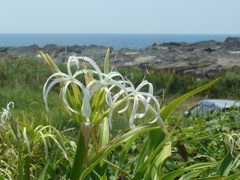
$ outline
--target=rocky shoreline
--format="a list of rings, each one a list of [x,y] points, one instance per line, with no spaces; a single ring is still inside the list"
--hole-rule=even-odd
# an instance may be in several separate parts
[[[164,71],[175,70],[177,74],[190,75],[196,77],[212,77],[227,70],[240,72],[240,38],[229,37],[224,42],[206,41],[191,44],[185,43],[178,43],[174,42],[159,44],[154,44],[144,49],[140,50],[129,49],[123,48],[117,51],[111,48],[111,61],[113,66],[121,66],[136,67],[152,69],[159,71],[164,70]],[[37,51],[40,50],[50,55],[54,59],[64,63],[69,55],[81,55],[90,57],[97,61],[101,61],[104,59],[106,51],[108,47],[92,45],[88,46],[81,45],[67,46],[58,46],[53,44],[49,44],[41,48],[37,45],[13,47],[0,47],[0,57],[25,57],[25,56],[37,58]]]

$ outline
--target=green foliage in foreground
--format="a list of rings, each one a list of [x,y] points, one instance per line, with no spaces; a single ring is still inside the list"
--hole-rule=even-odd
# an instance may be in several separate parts
[[[212,81],[199,87],[199,85],[193,88],[194,90],[181,96],[165,106],[161,108],[161,116],[170,134],[166,135],[157,124],[141,123],[135,127],[129,129],[125,126],[122,132],[116,136],[110,132],[109,139],[105,139],[109,132],[104,131],[107,125],[106,121],[102,121],[92,134],[91,138],[98,138],[99,150],[95,152],[94,139],[89,140],[88,158],[83,158],[86,156],[84,138],[81,134],[83,130],[80,123],[73,120],[71,116],[65,114],[58,108],[59,100],[59,88],[55,87],[49,98],[51,113],[46,113],[42,96],[42,89],[44,83],[51,73],[44,64],[36,61],[26,61],[22,66],[11,63],[4,69],[6,62],[1,62],[0,73],[4,74],[0,84],[1,88],[0,97],[1,107],[5,108],[7,103],[15,100],[16,104],[9,119],[0,129],[0,162],[0,179],[74,179],[79,176],[83,179],[116,179],[121,177],[127,179],[224,179],[237,179],[239,175],[239,125],[240,113],[237,108],[227,112],[215,112],[207,117],[192,117],[187,120],[175,119],[170,116],[172,111],[180,104],[189,97],[221,82],[228,81],[227,76],[219,80]],[[230,88],[231,96],[235,96],[237,88]],[[121,119],[126,122],[129,117],[126,112]],[[238,83],[238,78],[233,80],[232,87]],[[19,75],[18,73],[19,68],[25,68]],[[35,76],[34,67],[39,74]],[[72,175],[75,167],[76,176]],[[216,91],[209,88],[207,92]],[[167,87],[167,77],[166,84],[163,89]]]

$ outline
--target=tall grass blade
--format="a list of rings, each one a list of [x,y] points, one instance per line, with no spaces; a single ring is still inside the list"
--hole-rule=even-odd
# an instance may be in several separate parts
[[[197,180],[226,180],[224,177],[220,176],[211,176],[211,177],[197,178]],[[233,179],[236,180],[238,179]],[[193,177],[193,179],[194,179],[194,178]],[[195,177],[195,179],[196,179],[196,178]]]
[[[49,164],[49,162],[47,162],[44,167],[39,177],[38,176],[38,180],[45,180],[45,178]]]
[[[6,171],[0,168],[0,176],[0,180],[4,180],[7,178],[4,178],[1,174],[5,174],[8,178],[10,180],[12,180],[12,178],[10,174]]]
[[[143,171],[146,169],[141,167],[144,166],[144,162],[146,163],[145,159],[148,154],[148,147],[149,149],[148,144],[149,143],[145,142],[143,148],[142,146],[142,151],[141,151],[137,162],[135,166],[135,168],[133,172],[134,177],[135,176],[139,176],[142,177],[145,172]]]
[[[181,177],[179,180],[190,180],[197,177],[197,175],[198,177],[201,172],[201,170],[194,170],[192,171],[191,171],[187,173],[182,176]]]
[[[100,180],[108,180],[107,177],[107,175],[105,173],[101,178]]]
[[[168,145],[163,146],[163,148],[157,148],[161,150],[162,151],[157,150],[158,154],[154,154],[153,157],[156,159],[151,160],[149,164],[151,164],[151,166],[149,168],[149,172],[145,178],[143,179],[157,179],[155,180],[159,179],[161,170],[162,164],[166,158],[168,158],[171,154],[171,143],[166,144]]]
[[[211,167],[217,164],[216,162],[208,162],[204,163],[198,163],[187,167],[182,169],[173,171],[169,173],[168,173],[160,178],[160,180],[174,180],[179,177],[183,175],[187,172],[190,171],[194,171],[199,170],[204,171],[206,167],[207,168]],[[200,171],[199,173],[201,173]]]
[[[235,180],[240,179],[240,171],[239,171],[231,175],[229,175],[229,176],[224,178],[224,180]]]
[[[136,180],[141,179],[146,173],[146,172],[151,173],[147,175],[146,176],[152,175],[151,174],[152,167],[150,166],[153,165],[155,161],[153,160],[159,155],[161,155],[161,151],[166,142],[170,139],[168,138],[166,138],[162,140],[154,150],[151,145],[152,144],[145,143],[146,146],[144,147],[147,147],[146,150],[142,151],[144,152],[140,154],[140,158],[138,164],[137,163],[138,169],[139,170],[135,169],[134,178]],[[169,153],[168,153],[164,155],[167,155],[167,157]],[[147,160],[144,158],[148,157]],[[162,134],[164,136],[165,136],[163,132]],[[155,137],[155,139],[159,139],[157,138]],[[155,144],[152,145],[155,146]]]
[[[29,180],[30,178],[30,168],[31,158],[28,154],[25,158],[24,163],[24,180]]]
[[[23,133],[24,141],[29,157],[31,154],[31,149],[30,151],[31,147],[30,149],[30,144],[28,139],[26,131],[26,127],[24,127]]]
[[[228,175],[235,160],[235,159],[232,155],[230,150],[222,161],[220,165],[217,170],[216,174],[222,176],[228,176]]]
[[[164,91],[164,97],[163,95],[164,99],[169,93],[169,89],[172,82],[173,77],[174,73],[174,71],[173,71],[167,83],[167,85]]]

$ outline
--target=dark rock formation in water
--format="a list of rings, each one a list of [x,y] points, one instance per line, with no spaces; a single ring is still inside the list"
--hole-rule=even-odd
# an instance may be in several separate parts
[[[178,73],[199,77],[205,76],[210,77],[230,69],[240,69],[240,38],[229,37],[224,42],[208,41],[203,41],[191,44],[185,43],[178,43],[174,42],[159,44],[154,44],[142,50],[138,50],[123,48],[117,51],[110,47],[111,49],[111,61],[114,66],[126,66],[153,69],[159,71],[165,71],[174,70]],[[86,56],[90,57],[99,62],[104,60],[107,47],[94,45],[88,46],[81,45],[67,46],[60,46],[53,44],[49,44],[41,48],[37,45],[14,47],[0,47],[0,57],[7,56],[15,57],[24,56],[28,56],[36,58],[38,54],[37,50],[41,50],[46,53],[47,53],[54,59],[65,63],[69,55]]]

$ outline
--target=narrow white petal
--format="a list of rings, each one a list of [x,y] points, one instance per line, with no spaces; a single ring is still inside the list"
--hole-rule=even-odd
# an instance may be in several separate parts
[[[78,58],[83,60],[89,62],[92,66],[97,72],[98,77],[99,75],[99,80],[102,81],[103,79],[102,74],[103,74],[100,69],[99,67],[95,62],[95,61],[88,57],[84,57],[86,56],[82,57],[78,57]]]
[[[83,92],[84,94],[83,99],[83,103],[81,111],[82,111],[82,114],[88,121],[91,114],[91,105],[90,107],[91,92],[87,89],[86,88]]]
[[[118,111],[118,113],[122,113],[126,111],[128,108],[130,103],[129,99],[129,95],[127,94],[122,90],[120,92],[115,95],[114,94],[113,100],[113,104],[114,104],[118,101],[119,97],[125,94],[127,95],[123,98],[127,97],[127,101],[126,106],[122,109]]]
[[[130,122],[130,127],[134,127],[134,122],[135,116],[138,106],[138,100],[136,96],[134,99],[134,101],[132,111],[130,118],[129,124]]]
[[[76,113],[80,113],[78,112],[70,107],[70,106],[67,100],[66,94],[67,88],[69,85],[69,84],[74,83],[84,92],[85,90],[85,86],[79,81],[75,79],[72,81],[67,81],[64,85],[63,89],[62,90],[62,95],[63,101],[67,108],[71,111]]]
[[[52,87],[56,84],[62,81],[66,81],[66,78],[60,78],[58,79],[54,79],[48,86],[48,83],[50,79],[48,79],[44,85],[43,90],[43,97],[45,105],[47,110],[49,110],[48,107],[47,99],[48,95],[49,92]]]
[[[71,76],[72,76],[71,68],[71,64],[72,62],[73,56],[71,56],[68,58],[67,67],[68,75]]]
[[[109,126],[111,130],[112,128],[112,124],[111,119],[113,112],[113,104],[112,97],[110,93],[107,93],[106,96],[106,101],[110,109],[109,115],[108,118]]]
[[[10,108],[11,105],[12,107],[11,108],[14,108],[14,102],[9,102],[7,105],[7,109],[9,112]]]
[[[66,93],[67,89],[67,88],[69,85],[69,84],[73,83],[71,81],[67,81],[64,85],[64,87],[62,89],[62,95],[63,101],[66,107],[72,112],[79,114],[79,112],[75,111],[77,110],[72,109],[68,102]]]
[[[146,80],[145,80],[141,82],[135,90],[136,91],[138,92],[140,89],[146,85],[148,85],[150,83]]]

